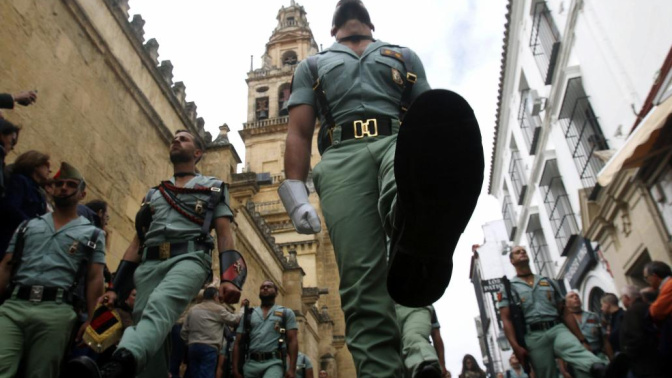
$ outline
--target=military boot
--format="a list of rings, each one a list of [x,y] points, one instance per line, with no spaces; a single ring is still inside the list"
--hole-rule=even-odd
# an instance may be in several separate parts
[[[418,307],[430,305],[442,296],[450,281],[453,267],[452,256],[460,237],[471,217],[481,191],[484,173],[484,159],[480,130],[472,109],[462,97],[448,90],[431,90],[421,94],[410,107],[399,130],[395,153],[394,168],[397,194],[393,217],[387,284],[389,294],[395,302],[408,307]]]
[[[134,357],[128,349],[120,348],[114,352],[110,362],[106,364],[101,368],[100,375],[101,378],[125,378],[134,377],[136,374],[136,362]]]

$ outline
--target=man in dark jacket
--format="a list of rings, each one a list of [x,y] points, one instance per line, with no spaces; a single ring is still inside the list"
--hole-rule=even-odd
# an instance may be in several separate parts
[[[37,101],[37,95],[36,91],[25,91],[14,94],[0,93],[0,108],[9,109],[14,109],[14,102],[24,106],[27,106]]]
[[[647,315],[649,305],[642,300],[641,294],[637,288],[629,285],[623,288],[622,293],[622,301],[627,310],[625,312],[620,325],[620,342],[621,352],[625,354],[628,358],[631,372],[638,378],[651,377],[665,377],[670,375],[665,374],[665,361],[658,356],[656,341],[653,331],[653,325]]]

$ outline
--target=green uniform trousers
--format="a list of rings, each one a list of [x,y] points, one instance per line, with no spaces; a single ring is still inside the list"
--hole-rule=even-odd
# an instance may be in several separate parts
[[[421,365],[433,364],[440,369],[438,358],[436,351],[429,341],[431,333],[431,315],[428,307],[414,308],[407,307],[396,304],[395,306],[397,318],[401,332],[402,338],[402,356],[408,377],[414,377],[417,373],[418,369]]]
[[[544,331],[535,331],[529,332],[525,335],[525,339],[531,362],[537,378],[557,378],[556,358],[560,358],[573,367],[576,374],[576,378],[591,377],[590,373],[590,369],[593,364],[603,362],[591,352],[584,348],[574,334],[563,324],[559,324],[548,330]]]
[[[136,359],[138,376],[150,378],[168,376],[168,362],[170,351],[170,340],[168,336],[173,326],[190,302],[198,293],[203,286],[211,263],[211,257],[202,252],[193,252],[163,261],[155,260],[142,262],[135,272],[134,279],[137,291],[133,312],[134,325],[126,329],[118,347],[128,349]]]
[[[277,359],[273,359],[261,362],[248,359],[245,363],[243,367],[244,378],[280,378],[284,377],[284,373],[282,368],[282,364],[281,360]]]
[[[349,350],[352,354],[359,377],[402,377],[403,365],[401,358],[401,337],[395,314],[394,304],[386,289],[387,257],[386,233],[391,229],[392,212],[396,198],[396,184],[394,178],[394,158],[397,135],[380,138],[353,139],[336,143],[340,139],[339,130],[334,130],[335,143],[326,151],[313,171],[313,179],[331,240],[334,246],[340,277],[340,295],[346,323],[346,340]]]
[[[0,378],[14,378],[21,358],[25,358],[25,378],[57,378],[59,374],[59,369],[71,336],[76,317],[74,310],[70,304],[51,301],[35,303],[23,300],[9,299],[0,307],[0,369]]]

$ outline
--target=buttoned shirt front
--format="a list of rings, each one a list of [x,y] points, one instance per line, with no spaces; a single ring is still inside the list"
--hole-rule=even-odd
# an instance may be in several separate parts
[[[146,234],[145,246],[155,246],[165,242],[182,242],[196,239],[200,236],[201,226],[181,214],[168,203],[161,192],[156,189],[149,200],[152,211],[152,221]],[[187,212],[203,217],[207,208],[207,204],[210,198],[210,192],[202,193],[174,193],[179,205],[185,208]],[[229,194],[226,186],[222,186],[222,198],[215,208],[213,216],[213,220],[220,217],[233,217],[229,204]],[[219,185],[216,178],[198,174],[185,184],[184,188],[212,187]],[[173,176],[169,181],[174,184],[175,180]],[[212,236],[207,237],[212,243]]]
[[[298,329],[294,312],[291,310],[279,305],[273,305],[268,311],[265,318],[263,315],[263,311],[261,307],[255,307],[252,312],[250,319],[251,331],[249,337],[250,342],[249,347],[250,352],[272,352],[278,350],[278,340],[281,334],[280,330],[283,326],[283,310],[285,313],[285,324],[284,326],[286,330],[293,330]],[[240,321],[237,333],[244,333],[244,322]]]
[[[578,324],[580,329],[590,346],[593,352],[597,353],[602,351],[603,339],[600,317],[596,314],[588,311],[583,311],[581,315],[581,320]]]
[[[24,237],[24,246],[20,266],[14,278],[17,284],[23,286],[39,285],[49,287],[68,289],[73,283],[81,262],[86,256],[86,250],[81,246],[90,240],[96,228],[90,221],[81,216],[67,223],[58,230],[55,230],[52,214],[48,213],[33,219],[28,223]],[[101,231],[97,239],[96,246],[92,255],[88,257],[90,262],[101,264],[105,264],[105,234]],[[13,253],[16,245],[17,233],[15,232],[6,253]]]
[[[343,44],[335,43],[328,49],[319,53],[318,64],[318,75],[336,125],[361,119],[376,118],[398,119],[400,110],[400,102],[405,83],[406,71],[404,63],[400,59],[381,53],[387,50],[400,52],[399,46],[378,40],[369,44],[360,56]],[[313,87],[314,81],[306,59],[297,66],[292,83],[292,89],[288,105],[290,109],[294,106],[305,104],[312,106],[318,114],[319,109]],[[411,99],[430,89],[422,63],[415,53],[411,52],[411,63],[418,80],[413,86]],[[322,138],[325,134],[325,127],[319,132]],[[321,124],[325,126],[325,120],[321,118]]]
[[[555,288],[548,278],[536,275],[534,275],[533,285],[531,286],[518,276],[510,278],[512,294],[516,303],[519,303],[522,307],[526,323],[528,325],[539,322],[557,320],[558,318],[558,304],[563,301],[563,297]],[[502,289],[499,294],[500,298],[498,306],[500,308],[509,306],[509,299],[507,296],[506,291]]]

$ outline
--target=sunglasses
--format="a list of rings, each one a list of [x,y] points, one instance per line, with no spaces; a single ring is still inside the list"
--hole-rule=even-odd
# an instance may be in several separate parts
[[[54,186],[57,188],[59,188],[65,186],[72,189],[76,189],[78,188],[80,183],[75,181],[58,180],[54,182]]]

